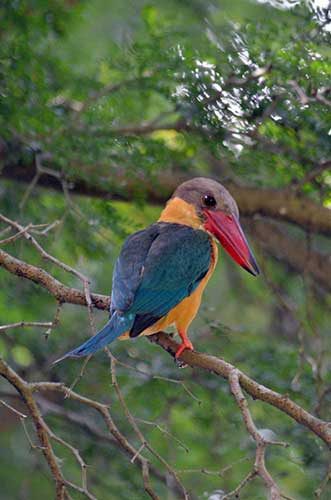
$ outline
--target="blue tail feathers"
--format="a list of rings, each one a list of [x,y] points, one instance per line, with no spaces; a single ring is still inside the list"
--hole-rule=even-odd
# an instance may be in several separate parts
[[[102,329],[95,335],[76,348],[70,351],[52,364],[55,364],[67,358],[78,358],[92,354],[100,350],[132,327],[134,320],[134,314],[125,315],[121,315],[116,312],[114,312],[110,319]]]

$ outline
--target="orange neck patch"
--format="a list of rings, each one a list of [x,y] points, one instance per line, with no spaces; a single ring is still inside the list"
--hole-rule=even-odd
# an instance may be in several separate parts
[[[179,198],[175,197],[175,198],[170,199],[161,214],[159,221],[173,223],[181,224],[189,226],[195,229],[200,229],[204,230],[204,227],[193,206],[185,201]]]

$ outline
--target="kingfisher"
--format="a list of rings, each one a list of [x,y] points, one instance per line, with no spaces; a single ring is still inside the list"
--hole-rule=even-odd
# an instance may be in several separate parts
[[[239,212],[236,202],[225,187],[217,181],[208,178],[198,177],[183,183],[177,188],[163,210],[157,222],[129,236],[124,243],[114,268],[112,283],[110,318],[104,327],[95,335],[76,348],[65,354],[61,359],[82,357],[92,354],[108,345],[117,338],[128,339],[159,332],[170,326],[175,326],[182,342],[175,354],[176,359],[180,357],[185,349],[193,350],[193,345],[187,336],[188,328],[198,312],[204,290],[214,271],[218,258],[217,240],[231,257],[243,268],[254,276],[259,274],[258,266],[239,222]]]

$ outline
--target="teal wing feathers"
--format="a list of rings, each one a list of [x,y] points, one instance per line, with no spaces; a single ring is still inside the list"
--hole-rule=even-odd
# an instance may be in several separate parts
[[[121,308],[123,314],[135,314],[135,319],[129,335],[135,336],[154,323],[192,293],[209,270],[211,258],[211,249],[209,237],[204,231],[195,230],[188,226],[177,224],[160,222],[149,227],[149,240],[151,244],[147,253],[145,247],[139,248],[139,235],[135,239],[135,235],[127,240],[124,250],[120,255],[116,265],[113,277],[113,309]],[[130,262],[130,268],[126,265]],[[125,274],[124,269],[128,270]]]

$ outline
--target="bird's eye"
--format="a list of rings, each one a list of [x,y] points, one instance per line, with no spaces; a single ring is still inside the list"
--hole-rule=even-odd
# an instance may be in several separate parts
[[[216,202],[215,198],[211,195],[204,195],[203,198],[203,202],[205,206],[210,207],[214,207],[216,206]]]

